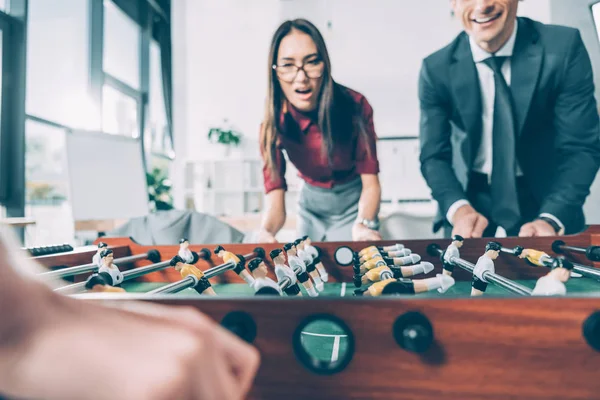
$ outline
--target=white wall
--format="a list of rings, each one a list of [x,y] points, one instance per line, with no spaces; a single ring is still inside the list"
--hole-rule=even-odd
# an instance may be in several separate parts
[[[245,1],[241,0],[178,0],[173,2],[173,31],[174,129],[178,159],[174,166],[176,207],[183,207],[183,164],[186,159],[203,159],[213,148],[208,144],[207,135],[209,128],[220,124],[226,119],[245,135],[244,153],[258,155],[258,130],[262,116],[267,74],[267,57],[270,39],[279,22],[280,4],[278,0]]]

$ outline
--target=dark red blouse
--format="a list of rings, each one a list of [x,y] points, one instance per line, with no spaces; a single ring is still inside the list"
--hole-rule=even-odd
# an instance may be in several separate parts
[[[372,108],[364,96],[354,90],[346,89],[354,102],[362,109],[368,140],[359,140],[359,131],[351,132],[351,140],[336,145],[333,151],[332,164],[328,164],[327,156],[322,154],[322,133],[318,126],[316,117],[300,112],[289,104],[287,116],[283,112],[281,117],[282,127],[282,132],[279,136],[276,160],[276,167],[279,172],[279,177],[272,177],[265,161],[263,168],[264,185],[266,193],[279,188],[287,190],[285,178],[286,162],[282,152],[285,150],[289,159],[298,171],[298,175],[306,182],[316,187],[329,188],[347,182],[362,174],[379,174],[379,165],[376,152],[376,145],[377,137],[374,129]],[[370,155],[366,149],[370,149]]]

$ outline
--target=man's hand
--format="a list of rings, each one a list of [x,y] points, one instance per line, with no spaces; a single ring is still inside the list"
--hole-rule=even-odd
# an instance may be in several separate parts
[[[484,231],[488,225],[488,220],[482,215],[475,210],[472,206],[467,204],[460,207],[454,215],[452,223],[453,227],[452,235],[458,234],[464,238],[478,238],[482,237]]]
[[[352,235],[353,241],[372,241],[383,240],[379,232],[368,228],[362,224],[358,223],[353,225],[352,231]]]
[[[536,220],[525,224],[520,228],[519,237],[549,236],[556,236],[557,234],[553,227],[545,221],[541,220]]]

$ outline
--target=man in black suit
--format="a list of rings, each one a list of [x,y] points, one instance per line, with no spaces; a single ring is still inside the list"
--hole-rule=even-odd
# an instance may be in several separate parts
[[[576,29],[547,25],[525,18],[517,18],[518,0],[451,0],[455,15],[461,20],[465,30],[453,42],[425,59],[421,69],[419,85],[420,108],[421,170],[441,211],[436,230],[444,223],[453,226],[452,233],[465,237],[498,236],[542,236],[577,233],[585,228],[583,205],[600,164],[600,134],[591,63],[579,33]]]

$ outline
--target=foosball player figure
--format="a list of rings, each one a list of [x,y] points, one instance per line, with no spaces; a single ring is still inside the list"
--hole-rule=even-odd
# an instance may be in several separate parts
[[[112,278],[112,286],[117,286],[122,283],[124,278],[123,275],[117,266],[113,263],[114,257],[112,249],[105,249],[100,253],[102,264],[97,273],[107,272]]]
[[[463,236],[457,235],[453,235],[451,243],[444,252],[442,256],[443,270],[443,274],[451,276],[454,270],[454,265],[450,261],[453,257],[460,258],[460,254],[459,249],[463,246],[464,240]]]
[[[362,255],[359,254],[359,258],[360,262],[364,262],[370,259],[378,257],[387,257],[391,258],[396,257],[403,257],[411,255],[412,251],[407,248],[401,250],[385,252],[386,251],[380,251],[376,249],[370,252],[368,252]]]
[[[400,244],[397,244],[393,245],[380,247],[376,246],[370,246],[363,249],[358,252],[359,256],[362,256],[368,253],[372,253],[373,251],[377,251],[377,252],[381,251],[386,252],[395,251],[399,251],[404,249],[404,245]]]
[[[210,282],[206,277],[203,272],[193,265],[187,263],[178,255],[171,258],[170,265],[174,267],[174,269],[178,271],[183,279],[184,279],[191,275],[195,277],[198,281],[194,288],[199,294],[205,294],[215,296],[216,294]]]
[[[319,296],[313,285],[306,270],[306,267],[300,258],[297,256],[296,249],[293,243],[286,243],[283,248],[287,256],[288,264],[292,269],[307,292],[311,297]]]
[[[553,262],[553,258],[546,253],[542,251],[531,249],[524,249],[520,246],[516,246],[514,250],[514,254],[518,256],[519,258],[524,259],[532,266],[540,266],[551,267]],[[582,276],[582,275],[571,270],[571,277],[575,277],[577,278]]]
[[[102,242],[99,242],[97,246],[97,251],[94,255],[92,261],[92,263],[100,268],[102,266],[101,253],[102,251],[108,247],[106,243]]]
[[[558,258],[554,259],[551,265],[551,271],[546,275],[538,279],[538,280],[532,292],[532,295],[541,296],[548,296],[559,295],[563,296],[567,294],[565,283],[568,281],[574,266],[571,262],[559,256]]]
[[[101,293],[113,292],[118,293],[123,293],[126,291],[122,288],[112,286],[113,277],[109,273],[105,272],[97,273],[90,276],[87,280],[85,286],[86,289],[92,292]]]
[[[196,264],[200,256],[195,252],[191,251],[189,248],[189,242],[187,238],[182,238],[179,243],[180,243],[180,247],[178,252],[178,256],[187,264]]]
[[[292,284],[287,287],[282,290],[289,296],[302,296],[301,291],[297,283],[297,279],[296,275],[292,269],[285,264],[285,255],[281,249],[275,249],[270,252],[270,256],[274,264],[275,276],[276,274],[279,283],[285,278],[289,278]]]
[[[312,279],[316,288],[319,292],[323,291],[324,287],[323,281],[321,280],[319,272],[316,270],[316,266],[314,264],[312,256],[309,253],[305,251],[303,239],[297,239],[294,243],[297,250],[297,255],[303,262],[306,267],[307,272],[308,272]]]
[[[406,278],[421,274],[427,274],[434,270],[434,265],[428,262],[423,262],[415,265],[404,267],[398,267],[382,266],[369,270],[363,275],[362,275],[360,283],[364,285],[381,281],[386,279],[393,278],[399,279],[400,278]],[[355,279],[355,286],[356,284],[356,277]]]
[[[414,280],[403,278],[398,279],[392,278],[375,283],[367,288],[356,289],[353,293],[357,296],[369,296],[373,297],[390,294],[415,294],[435,290],[443,293],[453,286],[456,281],[450,276],[437,273],[436,277]]]
[[[261,289],[267,287],[271,288],[276,291],[277,294],[282,295],[283,293],[279,285],[275,281],[268,277],[268,269],[262,258],[257,257],[253,259],[248,262],[248,268],[254,278],[253,289],[257,292]]]
[[[366,261],[361,264],[359,262],[359,273],[362,274],[366,273],[369,270],[376,267],[382,265],[380,261],[384,261],[386,265],[390,266],[401,267],[409,266],[417,264],[421,261],[421,257],[417,254],[413,254],[403,257],[396,257],[392,258],[384,257],[376,257]]]
[[[478,260],[473,271],[472,283],[471,296],[481,296],[486,290],[488,284],[484,277],[484,272],[495,273],[495,268],[494,261],[498,256],[501,249],[501,243],[491,241],[486,245],[485,252]]]
[[[313,261],[320,275],[322,281],[327,283],[328,279],[328,274],[320,258],[320,252],[316,247],[312,245],[312,241],[309,236],[304,236],[303,238],[305,246],[305,250],[313,257]]]
[[[218,257],[222,258],[224,262],[233,262],[235,265],[234,272],[238,274],[245,282],[252,286],[254,279],[245,268],[245,261],[242,256],[237,255],[231,252],[226,251],[223,247],[219,245],[215,248],[214,252]]]

